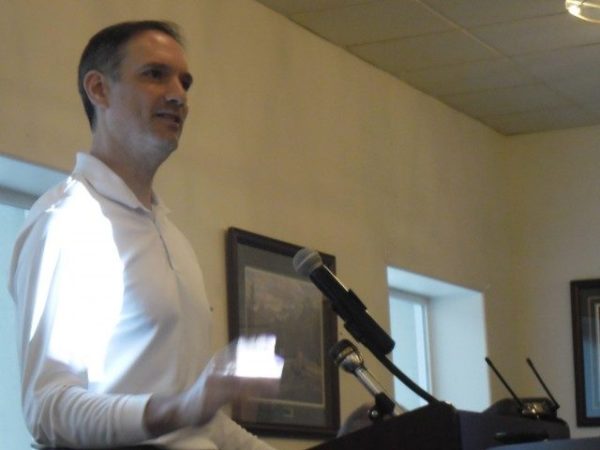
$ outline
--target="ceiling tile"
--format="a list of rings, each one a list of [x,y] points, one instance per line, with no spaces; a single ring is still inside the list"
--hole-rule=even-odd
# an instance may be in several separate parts
[[[476,40],[459,31],[452,31],[430,35],[414,37],[358,46],[348,48],[352,53],[390,72],[395,73],[447,65],[486,60],[497,59],[498,55],[488,48],[482,45]]]
[[[549,108],[555,108],[561,106],[572,105],[572,102],[561,96],[550,89],[543,85],[535,85],[511,87],[471,93],[444,96],[440,97],[442,101],[459,110],[471,116],[479,118],[487,116],[523,112],[540,109]]]
[[[582,109],[584,109],[587,113],[588,111],[590,117],[595,116],[597,120],[596,125],[600,119],[600,103],[595,103],[593,104],[589,104],[581,105]]]
[[[447,30],[452,28],[450,24],[419,4],[408,0],[382,0],[374,2],[359,4],[343,8],[339,8],[316,12],[294,14],[291,18],[298,23],[330,41],[343,46],[368,43]]]
[[[549,82],[576,77],[582,73],[600,73],[600,44],[561,49],[539,53],[535,53],[514,57],[514,61],[538,79]]]
[[[284,15],[288,15],[297,13],[313,11],[318,11],[349,6],[361,3],[367,3],[374,0],[257,0],[258,2],[263,4],[271,9]]]
[[[476,28],[469,30],[477,37],[507,55],[516,55],[595,43],[600,40],[600,27],[596,25],[575,18],[567,13],[557,15],[517,21],[512,23],[505,23]]]
[[[600,89],[597,71],[592,73],[584,73],[569,79],[566,79],[552,83],[551,87],[560,93],[571,99],[579,104],[595,104],[600,103]]]
[[[563,128],[567,128],[589,126],[598,123],[598,117],[595,116],[578,107],[547,109],[513,114],[487,117],[481,119],[482,122],[506,135],[510,135],[523,133],[540,132]]]
[[[564,1],[560,0],[419,0],[432,7],[440,13],[460,25],[466,27],[490,24],[528,18],[561,13],[565,11],[564,5]]]
[[[536,81],[508,59],[495,60],[479,61],[471,63],[438,67],[403,73],[400,77],[413,86],[433,96],[471,92],[503,87],[532,84]]]

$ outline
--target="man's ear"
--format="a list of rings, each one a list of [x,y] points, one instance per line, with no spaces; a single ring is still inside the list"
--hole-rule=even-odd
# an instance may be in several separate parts
[[[83,81],[83,86],[91,103],[96,107],[105,108],[109,106],[109,86],[107,77],[102,73],[96,70],[91,70],[85,74]]]

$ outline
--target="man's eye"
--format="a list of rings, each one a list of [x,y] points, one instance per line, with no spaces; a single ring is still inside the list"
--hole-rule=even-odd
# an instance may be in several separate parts
[[[189,90],[193,82],[193,78],[191,74],[187,73],[180,76],[180,82],[184,90],[187,91]]]

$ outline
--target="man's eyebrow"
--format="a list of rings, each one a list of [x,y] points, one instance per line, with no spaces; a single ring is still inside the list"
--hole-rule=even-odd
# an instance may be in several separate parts
[[[154,69],[158,69],[170,72],[174,72],[175,70],[173,66],[168,64],[157,62],[149,62],[147,63],[146,63],[141,66],[142,70],[150,68]],[[182,72],[184,76],[192,78],[192,75],[188,72]]]
[[[165,71],[173,71],[173,67],[169,65],[164,63],[154,62],[150,62],[143,64],[141,67],[142,70],[147,69],[159,69]]]

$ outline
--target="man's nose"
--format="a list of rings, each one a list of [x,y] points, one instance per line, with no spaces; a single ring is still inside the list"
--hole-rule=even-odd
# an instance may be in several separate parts
[[[187,102],[187,92],[182,83],[179,79],[175,78],[169,83],[168,89],[166,95],[166,101],[171,104],[174,104],[180,107],[186,106]]]

